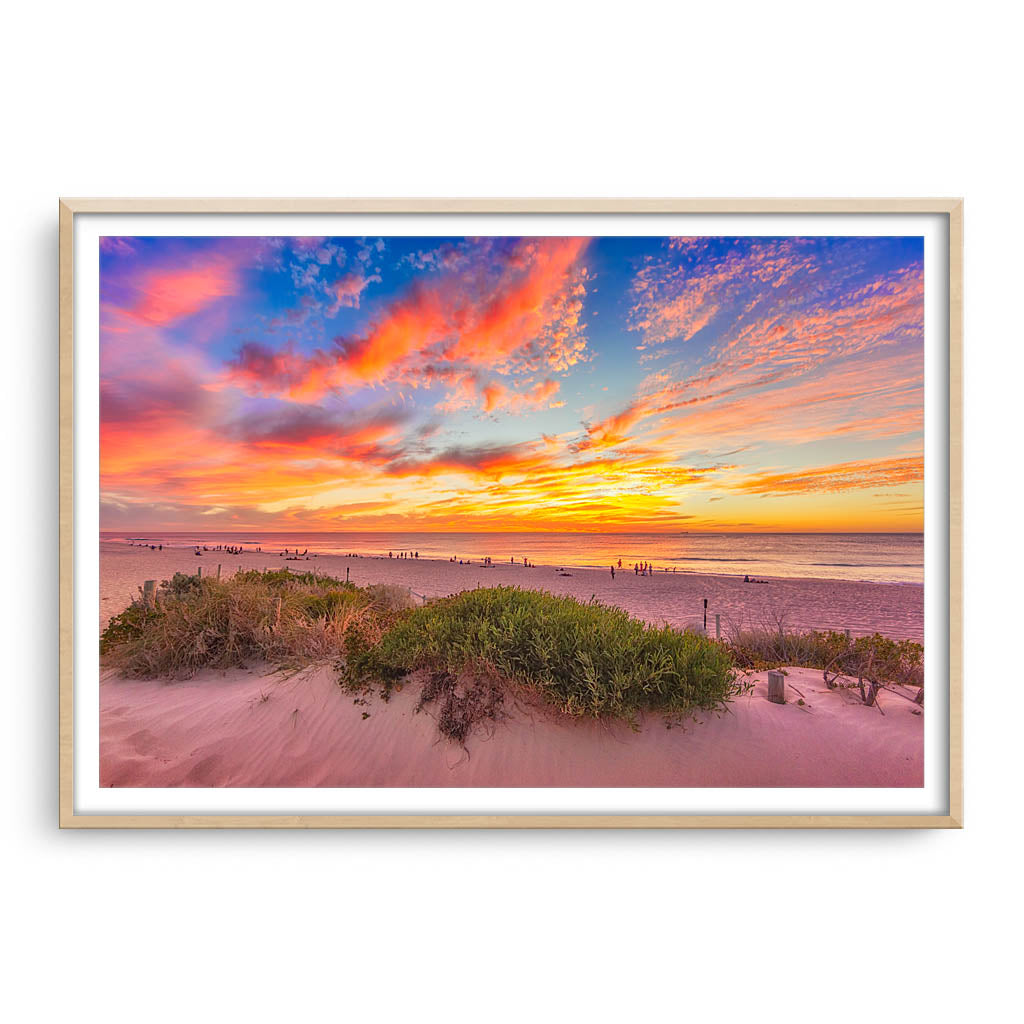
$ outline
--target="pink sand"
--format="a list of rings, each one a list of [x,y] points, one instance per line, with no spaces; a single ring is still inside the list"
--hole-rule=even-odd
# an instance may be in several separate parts
[[[786,705],[768,702],[764,674],[753,674],[754,692],[733,702],[729,712],[668,729],[660,717],[650,717],[636,733],[624,725],[567,719],[541,707],[514,707],[510,719],[470,738],[465,750],[439,737],[431,708],[416,715],[417,686],[409,684],[386,704],[374,698],[365,706],[340,689],[331,670],[321,668],[290,677],[253,671],[207,672],[188,682],[137,681],[108,676],[101,681],[100,785],[122,787],[781,787],[917,787],[923,784],[922,716],[906,698],[883,691],[879,708],[866,708],[849,694],[826,690],[819,671],[788,669]]]
[[[826,690],[818,670],[789,669],[787,705],[767,702],[765,675],[752,675],[754,693],[734,701],[729,712],[668,729],[661,718],[650,718],[636,734],[623,725],[569,720],[542,707],[515,707],[509,720],[468,740],[468,751],[440,739],[430,711],[414,714],[417,686],[410,684],[387,704],[358,705],[335,683],[335,673],[323,668],[289,677],[258,668],[207,674],[185,682],[126,680],[106,673],[100,685],[100,773],[102,786],[139,787],[195,786],[366,787],[575,787],[917,787],[923,784],[923,714],[905,698],[883,691],[879,708],[867,709],[850,694]],[[573,568],[571,577],[558,576],[554,567],[497,566],[491,569],[426,560],[349,559],[328,556],[293,563],[266,553],[232,556],[175,549],[161,552],[108,542],[101,546],[100,626],[123,608],[145,579],[160,580],[180,571],[229,572],[239,567],[313,569],[344,578],[346,564],[355,583],[399,583],[424,596],[443,595],[480,584],[512,583],[614,603],[649,621],[696,626],[703,596],[709,597],[710,623],[719,610],[725,631],[731,622],[758,623],[774,609],[784,609],[789,628],[830,627],[921,638],[921,587],[808,580],[775,580],[761,587],[725,577],[666,574],[644,577]]]

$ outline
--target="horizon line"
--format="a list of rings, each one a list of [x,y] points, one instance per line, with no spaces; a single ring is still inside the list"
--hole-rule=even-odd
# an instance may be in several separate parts
[[[702,529],[666,531],[662,530],[595,531],[577,530],[425,530],[419,529],[393,530],[368,530],[364,529],[336,530],[319,530],[299,529],[287,530],[240,527],[232,530],[143,528],[100,529],[99,534],[127,534],[135,532],[144,532],[172,534],[221,534],[256,533],[275,535],[304,534],[315,535],[351,534],[400,536],[412,534],[455,535],[491,534],[542,535],[630,536],[640,534],[657,536],[750,534],[756,535],[924,535],[925,530],[820,530]]]

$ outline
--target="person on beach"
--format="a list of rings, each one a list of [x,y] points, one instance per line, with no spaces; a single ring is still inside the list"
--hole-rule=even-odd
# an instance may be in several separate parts
[[[618,560],[618,567],[621,571],[622,565],[622,561],[620,557]]]
[[[614,581],[615,575],[615,567],[613,564],[612,566],[610,566],[611,577]]]
[[[634,571],[635,575],[638,575],[639,571],[638,563],[634,563]]]

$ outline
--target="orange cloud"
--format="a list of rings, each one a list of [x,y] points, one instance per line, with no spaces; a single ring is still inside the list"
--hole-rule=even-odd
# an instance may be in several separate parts
[[[785,472],[755,474],[729,486],[733,490],[762,495],[819,492],[835,492],[895,485],[923,481],[923,456],[870,461],[859,461]]]

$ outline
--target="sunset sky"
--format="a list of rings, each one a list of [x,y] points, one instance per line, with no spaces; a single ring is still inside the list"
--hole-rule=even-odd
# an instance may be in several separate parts
[[[918,531],[923,525],[923,250],[921,238],[108,238],[101,239],[101,528],[108,530],[591,530],[607,531],[754,530]]]

